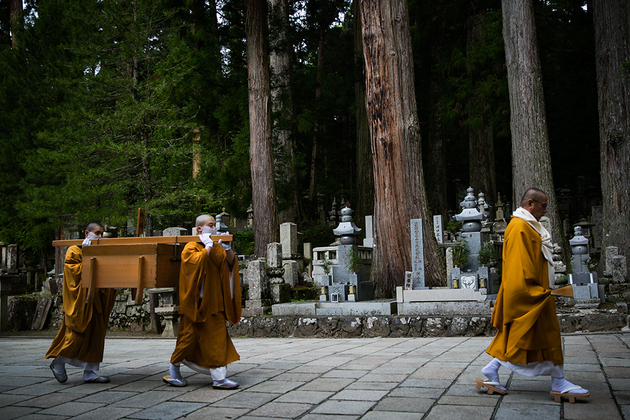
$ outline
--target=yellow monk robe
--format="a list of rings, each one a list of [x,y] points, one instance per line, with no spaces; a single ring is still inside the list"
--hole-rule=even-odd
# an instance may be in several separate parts
[[[204,368],[212,369],[223,366],[240,359],[228,334],[226,320],[234,324],[239,322],[241,314],[241,296],[238,263],[235,257],[232,271],[233,279],[232,291],[230,285],[230,273],[227,262],[225,250],[216,242],[208,255],[203,243],[188,242],[182,252],[179,285],[180,319],[176,346],[170,362],[175,364],[185,360]]]
[[[45,358],[53,358],[59,355],[71,359],[76,359],[82,362],[91,363],[99,363],[103,360],[104,342],[109,320],[109,316],[115,303],[116,293],[115,289],[98,289],[92,304],[86,303],[88,288],[81,288],[82,256],[82,248],[77,246],[71,246],[67,251],[64,263],[63,288],[62,292],[64,320],[57,335],[50,346]]]
[[[513,217],[506,230],[503,251],[503,269],[502,280],[492,315],[491,322],[498,331],[487,351],[488,354],[501,360],[513,363],[526,364],[533,362],[551,361],[556,365],[563,365],[560,330],[556,314],[554,297],[550,295],[548,276],[548,263],[541,251],[542,242],[539,234],[522,218]]]

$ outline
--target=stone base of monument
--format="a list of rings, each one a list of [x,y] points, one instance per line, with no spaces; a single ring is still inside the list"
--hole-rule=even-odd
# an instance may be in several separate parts
[[[488,295],[486,289],[478,291],[471,289],[458,289],[440,288],[417,290],[405,290],[401,287],[397,287],[397,297],[398,315],[412,315],[457,314],[474,315],[481,314],[488,315],[492,313],[492,307],[497,295]]]
[[[483,302],[487,300],[489,295],[480,291],[476,291],[472,289],[461,289],[439,288],[416,290],[405,290],[401,287],[397,287],[396,290],[397,302],[436,302],[459,301],[470,301]]]
[[[490,316],[492,312],[492,301],[481,302],[465,301],[442,301],[440,302],[410,302],[397,304],[399,316],[420,316],[424,315],[429,316],[439,315],[443,316],[456,315],[464,315],[468,316],[475,315],[485,315]]]
[[[173,338],[177,337],[177,334],[179,322],[179,313],[178,315],[179,308],[179,304],[174,306],[166,307],[158,307],[154,308],[156,314],[164,316],[165,325],[162,333],[162,337],[166,337]]]
[[[295,302],[272,305],[272,312],[273,316],[362,316],[395,315],[397,312],[397,305],[395,301],[364,301],[354,302],[350,301],[342,302],[313,302]]]

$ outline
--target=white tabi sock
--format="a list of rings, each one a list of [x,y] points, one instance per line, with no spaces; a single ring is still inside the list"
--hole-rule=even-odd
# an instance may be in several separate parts
[[[221,366],[221,367],[210,369],[209,370],[213,380],[219,382],[225,379],[226,378],[227,370],[227,366]]]
[[[500,383],[498,372],[498,370],[501,366],[501,365],[497,358],[493,358],[491,362],[481,369],[481,373],[488,378],[492,382]],[[504,390],[506,389],[502,386],[495,386],[499,389]]]
[[[557,392],[563,392],[571,388],[579,387],[578,386],[570,382],[563,377],[562,378],[552,377],[552,391]],[[567,392],[569,394],[585,394],[589,391],[580,387],[580,389],[573,389]]]
[[[171,364],[169,366],[169,373],[171,378],[180,380],[183,379],[180,372],[180,367],[179,365]]]

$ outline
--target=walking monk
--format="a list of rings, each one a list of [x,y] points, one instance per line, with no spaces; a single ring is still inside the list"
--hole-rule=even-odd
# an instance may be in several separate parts
[[[59,331],[44,358],[54,358],[50,367],[55,378],[61,383],[67,382],[66,363],[84,369],[83,381],[87,383],[109,383],[109,377],[100,376],[96,373],[103,358],[105,336],[108,328],[109,317],[115,303],[116,293],[115,289],[102,289],[98,290],[92,303],[87,302],[88,289],[81,286],[82,261],[82,247],[78,246],[72,246],[67,249],[64,263],[63,284],[62,293],[64,318]],[[103,226],[97,223],[90,223],[85,230],[85,238],[81,246],[87,246],[91,245],[91,239],[96,239],[101,237],[103,233]]]
[[[488,393],[507,394],[506,389],[500,385],[498,370],[501,365],[513,372],[530,377],[544,375],[552,376],[551,393],[559,402],[562,396],[568,397],[570,402],[590,396],[587,390],[573,384],[564,378],[561,336],[555,308],[555,298],[550,293],[553,282],[552,247],[550,234],[538,221],[547,211],[547,195],[539,189],[531,188],[525,192],[518,209],[514,212],[506,230],[503,251],[503,268],[502,281],[492,315],[492,323],[498,331],[486,352],[494,359],[480,371],[489,380],[475,379],[477,390],[484,386],[488,388]]]
[[[238,383],[226,378],[227,364],[239,360],[239,356],[227,332],[226,319],[233,324],[239,323],[241,312],[241,295],[238,265],[230,245],[219,241],[215,244],[210,236],[217,233],[215,219],[208,214],[199,216],[196,220],[196,229],[202,242],[188,242],[181,254],[181,264],[179,282],[180,321],[175,351],[172,353],[169,375],[164,377],[164,381],[174,386],[186,386],[187,382],[180,373],[180,363],[200,373],[211,375],[214,388],[229,389],[238,388]]]

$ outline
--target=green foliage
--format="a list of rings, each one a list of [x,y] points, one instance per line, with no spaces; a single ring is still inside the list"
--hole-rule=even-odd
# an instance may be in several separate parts
[[[356,249],[354,247],[350,250],[349,254],[348,263],[348,270],[354,273],[358,273],[360,268],[362,265],[362,260],[359,255]]]
[[[589,272],[596,272],[599,264],[599,258],[595,257],[597,256],[591,256],[593,257],[587,259],[585,262],[588,268]]]
[[[456,220],[452,219],[451,219],[447,225],[446,230],[452,234],[453,235],[454,235],[460,231],[461,231],[462,227],[462,223]]]
[[[470,255],[468,244],[466,240],[462,240],[455,243],[456,244],[452,247],[453,251],[453,264],[456,266],[463,267],[469,260],[469,253]]]
[[[330,260],[327,259],[329,258],[324,257],[324,261],[322,267],[326,275],[330,274],[330,270],[331,264]]]
[[[247,255],[252,255],[254,252],[254,238],[253,231],[250,227],[248,229],[234,233],[234,249],[238,254]]]
[[[497,260],[497,256],[495,248],[492,241],[486,241],[481,247],[479,252],[478,259],[480,263],[486,265],[490,265],[495,264]]]
[[[317,247],[328,246],[335,241],[335,237],[332,232],[333,228],[329,226],[323,221],[317,221],[316,223],[302,226],[300,230],[301,235],[300,239],[302,243],[311,243],[313,247]]]

